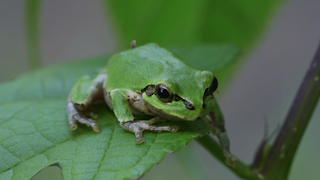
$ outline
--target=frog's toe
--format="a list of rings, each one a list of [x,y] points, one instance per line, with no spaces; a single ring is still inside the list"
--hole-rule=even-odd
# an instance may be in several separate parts
[[[140,144],[144,143],[144,140],[146,140],[142,137],[136,137],[136,141],[135,139],[136,144]]]
[[[97,126],[93,127],[92,126],[93,131],[97,132],[97,133],[101,132],[101,128]]]
[[[76,130],[78,126],[74,123],[73,123],[69,125],[69,129],[72,130]]]
[[[98,123],[94,120],[87,118],[86,118],[79,114],[74,114],[71,119],[73,120],[69,121],[69,128],[70,130],[74,130],[77,129],[78,126],[77,126],[76,122],[78,122],[85,125],[89,127],[92,127],[93,131],[97,132],[101,132],[101,130],[97,125]]]
[[[233,167],[233,168],[237,168],[238,166],[237,159],[229,153],[224,153],[225,159],[226,164],[227,164]]]
[[[175,125],[171,126],[171,131],[172,133],[176,133],[179,129],[179,126]]]

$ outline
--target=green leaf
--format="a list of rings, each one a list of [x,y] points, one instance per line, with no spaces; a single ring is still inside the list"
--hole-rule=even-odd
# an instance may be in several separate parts
[[[251,47],[262,33],[269,20],[273,13],[284,0],[264,0],[260,1],[252,0],[245,0],[241,1],[235,0],[227,0],[223,1],[211,0],[183,1],[179,0],[163,0],[159,1],[151,0],[125,1],[127,0],[105,0],[105,5],[108,9],[113,20],[119,39],[124,46],[129,47],[131,40],[136,40],[138,45],[151,42],[155,42],[163,46],[190,45],[208,43],[228,43],[233,44],[242,49],[244,53]],[[244,59],[215,73],[216,76],[220,82],[229,82],[230,77],[234,75],[244,62]],[[224,91],[226,88],[226,84],[221,84],[219,91]],[[207,67],[212,68],[209,63]]]
[[[136,145],[134,135],[123,130],[119,125],[112,111],[102,104],[97,104],[99,117],[98,122],[103,132],[96,133],[90,128],[80,125],[76,131],[69,131],[66,110],[66,98],[76,80],[83,75],[95,76],[107,62],[108,56],[97,58],[85,61],[62,64],[38,70],[6,83],[0,85],[0,171],[0,179],[28,179],[45,167],[58,162],[63,170],[64,179],[118,179],[137,178],[151,169],[153,165],[160,162],[168,152],[178,151],[194,138],[205,135],[209,130],[203,121],[187,122],[173,122],[167,123],[181,126],[176,134],[165,132],[160,133],[144,132],[145,143],[141,145]],[[214,51],[207,51],[207,57],[230,57],[224,61],[231,62],[234,57],[229,56],[230,52],[236,55],[238,51]],[[181,56],[193,49],[187,48],[184,50],[180,49]],[[206,65],[198,67],[202,70]],[[197,61],[191,57],[190,61]],[[225,46],[226,50],[231,46]],[[218,48],[212,45],[213,49]]]
[[[107,7],[110,11],[117,29],[122,44],[128,46],[133,39],[137,40],[138,44],[144,44],[150,42],[156,42],[160,45],[181,45],[199,43],[226,42],[234,44],[244,49],[251,46],[254,41],[261,33],[268,21],[269,17],[277,6],[284,1],[274,0],[244,0],[240,1],[236,0],[226,0],[222,1],[212,0],[185,1],[177,0],[163,0],[159,1],[151,0],[140,0],[136,1],[118,0],[105,1]]]

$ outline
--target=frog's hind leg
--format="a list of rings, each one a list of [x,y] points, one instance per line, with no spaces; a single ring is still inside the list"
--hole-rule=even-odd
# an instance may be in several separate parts
[[[83,110],[89,107],[95,100],[103,98],[103,92],[102,94],[103,89],[102,87],[104,83],[107,76],[107,72],[103,71],[94,79],[90,79],[90,77],[86,76],[83,77],[79,79],[73,88],[68,98],[67,106],[69,126],[70,129],[73,130],[77,129],[77,122],[87,125],[88,127],[91,126],[94,131],[97,132],[101,132],[101,129],[97,126],[97,122],[91,119],[84,116],[83,114]],[[91,113],[92,118],[93,117],[97,117],[97,115]]]
[[[234,167],[234,168],[237,167],[237,159],[233,156],[231,155],[230,150],[230,145],[229,140],[225,127],[224,123],[224,119],[221,111],[220,108],[217,103],[214,106],[214,107],[213,111],[210,111],[208,115],[204,118],[205,121],[209,126],[213,135],[215,135],[218,139],[220,143],[223,153],[226,159],[225,158],[226,163]]]

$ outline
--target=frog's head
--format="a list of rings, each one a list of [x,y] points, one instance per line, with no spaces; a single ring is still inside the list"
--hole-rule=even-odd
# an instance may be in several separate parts
[[[193,121],[203,117],[207,115],[213,107],[214,101],[213,96],[213,92],[218,88],[218,82],[211,72],[194,70],[190,74],[186,75],[187,74],[182,75],[178,72],[169,76],[173,78],[164,78],[159,77],[153,84],[147,86],[141,90],[143,99],[146,103],[146,107],[149,112],[154,115],[164,118],[164,119],[177,120]]]

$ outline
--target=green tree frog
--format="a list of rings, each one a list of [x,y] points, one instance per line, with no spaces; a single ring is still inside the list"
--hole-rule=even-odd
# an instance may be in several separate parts
[[[73,130],[77,129],[77,122],[92,127],[95,132],[99,132],[102,130],[97,126],[97,122],[85,116],[82,112],[93,103],[97,99],[103,99],[106,103],[113,111],[121,127],[125,130],[134,133],[136,143],[141,145],[144,141],[143,132],[145,130],[160,132],[165,130],[173,133],[178,131],[179,126],[158,126],[152,125],[156,122],[175,121],[192,121],[204,119],[211,128],[213,133],[219,140],[227,162],[232,165],[234,160],[229,151],[229,140],[225,129],[222,115],[218,105],[213,95],[218,86],[218,82],[214,75],[208,71],[202,71],[194,69],[183,61],[176,55],[164,48],[159,47],[157,44],[152,43],[137,47],[134,40],[131,44],[132,49],[117,54],[110,58],[106,67],[93,79],[87,76],[80,78],[72,89],[68,99],[67,107],[69,124],[69,128]],[[155,117],[148,120],[136,120],[134,116],[141,114],[151,115]]]

